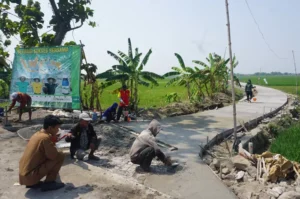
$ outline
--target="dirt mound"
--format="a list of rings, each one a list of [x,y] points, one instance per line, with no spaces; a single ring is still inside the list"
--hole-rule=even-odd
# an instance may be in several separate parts
[[[101,136],[102,140],[100,147],[100,149],[103,153],[101,154],[105,155],[124,156],[122,155],[128,154],[130,148],[132,144],[135,139],[135,136],[127,132],[126,132],[120,128],[107,124],[98,124],[100,125],[95,125],[94,128],[97,134]]]
[[[196,113],[200,111],[215,109],[216,107],[220,108],[224,106],[223,103],[208,103],[202,104],[198,103],[178,102],[167,105],[167,106],[157,109],[147,109],[140,112],[139,116],[143,118],[144,119],[161,119],[165,117],[171,117]]]
[[[191,114],[196,113],[200,111],[211,110],[211,109],[220,108],[229,104],[232,103],[232,99],[231,92],[226,92],[228,93],[215,93],[211,98],[207,97],[205,98],[200,102],[176,102],[157,109],[151,108],[143,110],[139,112],[139,116],[143,118],[148,120],[155,119],[161,119],[165,117],[171,117],[175,116]],[[238,100],[242,98],[244,93],[240,92],[236,92],[236,100]]]

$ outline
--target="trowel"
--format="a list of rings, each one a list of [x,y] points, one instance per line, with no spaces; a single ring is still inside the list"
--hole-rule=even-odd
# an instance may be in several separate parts
[[[179,163],[175,162],[171,164],[172,169],[173,168],[177,168],[175,167],[179,166]]]

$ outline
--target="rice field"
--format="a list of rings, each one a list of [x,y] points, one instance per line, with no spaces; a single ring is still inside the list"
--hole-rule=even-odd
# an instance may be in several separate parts
[[[261,76],[259,79],[259,76],[255,76],[251,75],[253,76],[238,76],[241,82],[247,82],[248,79],[252,79],[251,80],[254,86],[256,85],[260,85],[269,87],[283,91],[287,93],[294,94],[296,94],[296,76],[285,75],[279,76]],[[298,85],[300,82],[300,78],[299,76],[297,77],[298,81]],[[298,87],[298,95],[300,95],[300,88]],[[268,84],[265,83],[263,79],[265,78],[266,79]]]

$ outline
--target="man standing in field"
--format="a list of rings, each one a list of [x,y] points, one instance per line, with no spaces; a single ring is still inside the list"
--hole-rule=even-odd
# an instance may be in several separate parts
[[[26,188],[32,188],[34,189],[41,188],[41,191],[45,191],[56,190],[64,187],[64,183],[59,183],[55,181],[57,177],[64,160],[64,156],[62,152],[58,152],[56,148],[54,143],[52,142],[52,138],[55,137],[59,130],[60,126],[62,122],[58,117],[51,115],[45,117],[43,127],[43,129],[35,133],[30,139],[26,147],[23,155],[19,163],[19,181],[21,185],[26,185]],[[41,179],[46,176],[45,182],[40,182]]]
[[[130,95],[130,91],[128,90],[126,85],[123,85],[121,90],[120,91],[118,95],[118,97],[120,101],[119,107],[117,113],[117,120],[118,122],[120,118],[124,108],[127,107],[128,107],[129,103]]]
[[[26,108],[29,114],[29,121],[31,121],[31,114],[32,116],[31,105],[32,101],[31,97],[27,94],[19,92],[15,92],[11,94],[12,102],[7,111],[8,112],[10,112],[14,106],[15,106],[16,102],[20,103],[19,110],[19,117],[18,121],[21,121],[21,117],[24,109]]]

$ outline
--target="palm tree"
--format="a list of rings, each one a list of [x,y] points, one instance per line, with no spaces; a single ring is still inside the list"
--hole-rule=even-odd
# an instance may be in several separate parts
[[[131,97],[131,104],[136,111],[138,107],[138,85],[141,85],[149,87],[150,85],[154,86],[158,86],[157,79],[163,79],[163,77],[153,72],[143,71],[144,68],[147,63],[152,52],[151,48],[145,56],[141,62],[142,53],[139,53],[138,47],[135,49],[135,53],[133,54],[131,42],[130,37],[128,40],[128,55],[127,55],[121,51],[118,51],[118,56],[110,51],[107,51],[108,54],[118,61],[118,64],[112,66],[112,69],[106,71],[96,76],[96,78],[103,78],[107,80],[114,83],[119,82],[122,84],[126,84],[130,89],[131,93],[130,99]]]

